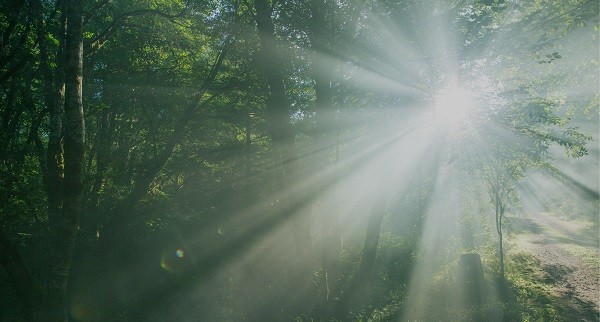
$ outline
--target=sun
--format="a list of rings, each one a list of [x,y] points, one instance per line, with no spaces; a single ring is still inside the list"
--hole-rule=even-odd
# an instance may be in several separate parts
[[[436,123],[445,125],[456,126],[463,122],[474,109],[475,105],[474,95],[462,86],[456,81],[450,81],[435,95],[434,108]]]

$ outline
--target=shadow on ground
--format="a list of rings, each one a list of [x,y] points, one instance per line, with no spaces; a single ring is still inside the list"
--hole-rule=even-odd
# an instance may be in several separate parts
[[[507,231],[516,234],[543,234],[543,238],[535,243],[551,244],[555,243],[568,244],[572,244],[587,247],[600,247],[600,238],[598,237],[599,229],[598,225],[594,224],[589,226],[580,228],[566,227],[562,224],[565,222],[548,214],[539,213],[528,215],[525,217],[516,217],[510,218],[507,227]]]
[[[595,303],[582,300],[575,296],[574,287],[565,282],[567,277],[575,269],[564,265],[542,265],[539,259],[529,253],[519,253],[510,256],[510,266],[508,280],[505,287],[499,287],[501,296],[508,308],[514,307],[516,311],[508,315],[519,320],[554,321],[584,321],[595,322],[600,320],[600,315]],[[562,285],[568,289],[558,294],[551,290],[558,285]]]
[[[521,234],[525,234],[529,233],[536,234],[542,233],[543,229],[537,222],[529,218],[520,218],[514,217],[516,218],[510,218],[508,229],[509,229],[511,233]]]

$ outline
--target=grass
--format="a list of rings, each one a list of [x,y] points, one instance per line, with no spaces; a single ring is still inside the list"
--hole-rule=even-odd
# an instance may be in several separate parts
[[[518,314],[520,321],[598,321],[598,310],[590,303],[585,303],[567,294],[558,294],[553,291],[553,284],[564,277],[565,272],[558,270],[550,270],[543,267],[538,259],[528,253],[518,253],[511,256],[507,264],[507,277],[509,296],[508,304],[515,305],[516,310],[513,314]]]
[[[442,269],[427,282],[426,292],[414,296],[405,291],[397,292],[393,283],[388,284],[387,289],[380,284],[371,292],[378,293],[368,304],[361,308],[356,308],[351,316],[352,321],[394,321],[410,319],[420,321],[598,321],[598,313],[592,305],[579,301],[571,296],[555,293],[553,286],[564,272],[559,271],[549,272],[534,255],[526,253],[518,253],[508,256],[506,263],[506,282],[500,282],[499,278],[488,270],[485,275],[492,277],[486,278],[478,295],[479,300],[467,300],[459,294],[464,294],[464,285],[460,285],[454,277],[454,269]]]
[[[485,273],[485,279],[474,297],[463,283],[457,280],[457,264],[460,250],[446,252],[446,256],[435,263],[423,263],[435,267],[433,272],[414,285],[415,272],[423,270],[421,256],[415,243],[406,242],[398,236],[387,234],[382,235],[378,258],[377,271],[368,289],[362,294],[361,301],[346,311],[346,315],[335,320],[317,314],[308,319],[304,316],[303,321],[404,321],[599,321],[598,311],[593,303],[584,303],[571,294],[557,293],[557,286],[564,284],[564,279],[570,272],[567,267],[556,265],[545,265],[536,257],[529,253],[522,243],[529,243],[524,234],[542,234],[533,223],[523,221],[513,227],[517,228],[524,227],[523,231],[511,234],[506,246],[506,278],[503,283],[498,276],[498,262],[495,243],[476,249],[481,255]],[[600,264],[596,249],[575,244],[567,245],[560,245],[568,247],[567,251],[586,261],[594,269],[600,269]],[[351,268],[345,272],[344,276],[349,277],[360,257],[360,247],[344,249],[342,260],[342,267]],[[448,258],[456,258],[455,262],[446,262]],[[547,238],[555,238],[559,236],[543,236]]]
[[[573,244],[569,244],[567,245],[563,245],[563,249],[574,255],[579,258],[586,262],[592,270],[596,271],[600,271],[600,261],[598,249],[593,249],[589,247]]]

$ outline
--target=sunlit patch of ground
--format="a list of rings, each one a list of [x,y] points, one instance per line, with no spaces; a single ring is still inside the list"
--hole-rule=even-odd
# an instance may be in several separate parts
[[[600,308],[599,263],[600,254],[598,234],[592,223],[581,221],[571,221],[553,216],[547,213],[531,213],[523,215],[518,218],[511,218],[511,226],[515,234],[512,239],[511,253],[526,252],[533,254],[539,261],[544,273],[543,281],[564,304],[568,305],[582,313],[580,317],[572,317],[581,320],[588,320],[590,311],[598,321],[598,312]]]

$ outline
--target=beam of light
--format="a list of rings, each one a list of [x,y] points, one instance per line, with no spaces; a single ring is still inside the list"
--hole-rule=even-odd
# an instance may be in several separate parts
[[[398,111],[382,111],[380,117],[372,117],[378,111],[373,107],[363,111],[343,111],[344,118],[357,121],[355,125],[341,128],[339,132],[368,132],[372,135],[351,134],[349,139],[338,142],[316,142],[308,140],[295,145],[298,161],[296,165],[305,176],[293,181],[291,185],[262,199],[255,200],[238,213],[211,213],[207,215],[226,219],[216,219],[188,234],[189,246],[179,243],[162,254],[160,268],[185,281],[175,291],[161,285],[139,289],[150,304],[157,292],[162,299],[173,299],[172,312],[196,307],[200,298],[216,306],[210,309],[224,308],[230,311],[249,312],[269,309],[269,299],[295,297],[300,301],[314,296],[311,281],[295,280],[293,275],[278,269],[300,261],[313,262],[313,258],[298,258],[291,233],[293,224],[291,218],[309,215],[316,200],[336,200],[332,210],[342,223],[343,235],[361,241],[371,200],[383,189],[373,178],[384,174],[393,179],[392,195],[399,195],[411,190],[410,177],[428,160],[440,158],[430,152],[440,150],[439,133],[426,133],[432,128],[422,128],[401,139],[408,122],[397,124],[397,131],[377,131],[381,120]],[[367,58],[353,62],[346,58],[346,53],[309,53],[340,69],[350,88],[379,95],[423,95],[430,92],[425,87],[436,88],[439,69],[453,73],[455,69],[470,69],[474,74],[463,78],[474,79],[473,84],[464,84],[453,78],[442,86],[433,99],[434,127],[455,128],[464,123],[477,108],[474,92],[484,101],[481,87],[490,85],[489,96],[498,91],[497,83],[490,81],[484,83],[480,74],[488,74],[489,79],[509,79],[497,76],[510,71],[508,61],[475,60],[468,66],[459,64],[459,48],[450,48],[457,40],[442,42],[453,35],[440,21],[425,15],[418,19],[431,25],[421,26],[420,30],[434,30],[433,34],[425,33],[422,38],[400,34],[409,30],[400,25],[374,22],[377,35],[384,34],[381,43],[387,44],[379,49],[368,40],[355,52]],[[422,238],[419,250],[423,255],[415,266],[405,307],[407,318],[425,320],[432,288],[431,279],[444,266],[455,264],[460,250],[455,237],[460,234],[459,219],[464,210],[490,220],[493,214],[485,207],[465,210],[457,199],[466,183],[456,180],[457,175],[441,164],[432,198],[426,208],[425,223],[421,232]],[[334,166],[321,167],[310,163],[338,143],[343,146],[342,159]],[[280,200],[299,199],[289,213],[274,210]],[[483,186],[472,198],[488,207],[488,197]],[[569,94],[589,95],[596,88],[587,84],[585,93],[579,88],[568,88]],[[277,294],[269,288],[281,290],[276,284],[293,286],[294,294]],[[278,176],[278,169],[264,166],[263,178]],[[583,179],[577,168],[569,168],[567,173],[579,181]],[[475,147],[491,158],[489,148],[483,142]],[[201,309],[193,310],[177,317],[188,319],[195,313],[201,316]],[[550,79],[550,74],[528,73],[521,70],[521,74]],[[262,178],[256,173],[242,179],[254,183]],[[172,89],[157,86],[151,89],[160,95]],[[439,58],[409,60],[426,54]],[[238,302],[221,302],[225,295],[230,296]],[[509,133],[496,132],[507,142],[510,138]],[[230,320],[241,320],[247,317],[230,315]],[[336,125],[330,124],[325,127],[332,132],[336,130]],[[198,265],[188,263],[194,256],[198,258]],[[193,92],[193,88],[179,88],[183,92]],[[131,274],[144,275],[140,269]],[[562,69],[569,69],[572,65],[562,65]],[[290,316],[297,316],[296,312],[289,310]],[[531,70],[540,67],[532,63]],[[330,215],[328,208],[322,215]],[[200,272],[192,275],[192,268]],[[542,181],[537,186],[548,184]],[[197,275],[203,275],[201,282]]]

